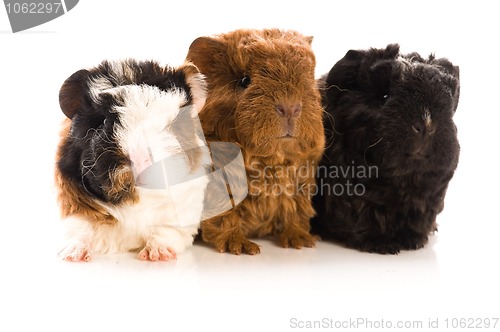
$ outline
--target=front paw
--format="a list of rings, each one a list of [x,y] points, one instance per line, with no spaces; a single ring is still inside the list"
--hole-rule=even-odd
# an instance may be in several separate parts
[[[90,245],[87,241],[83,240],[79,240],[67,246],[59,252],[59,257],[67,261],[74,262],[88,262],[92,259],[92,254]]]
[[[161,246],[154,244],[148,244],[139,252],[138,259],[146,261],[163,261],[176,260],[177,256],[176,252],[172,248]]]
[[[428,241],[428,237],[425,235],[408,232],[404,233],[399,233],[395,236],[390,238],[382,236],[378,237],[374,237],[370,239],[366,239],[362,241],[357,241],[353,243],[352,247],[364,252],[383,254],[398,254],[402,250],[417,250],[423,248]]]
[[[384,239],[374,239],[364,242],[360,242],[348,245],[363,252],[382,254],[386,255],[387,254],[391,255],[395,255],[399,253],[402,249],[400,244],[393,240],[382,238]]]
[[[282,232],[279,236],[279,243],[282,247],[287,248],[291,247],[294,248],[299,249],[303,247],[311,248],[314,247],[318,238],[312,235],[305,231],[301,230],[295,231],[286,231]]]
[[[217,217],[203,221],[201,224],[201,234],[204,241],[215,246],[216,250],[222,253],[227,252],[237,255],[239,255],[243,253],[251,255],[260,254],[260,247],[255,243],[247,239],[241,228],[241,219],[236,211],[233,210],[220,217]]]
[[[243,236],[231,236],[231,237],[215,241],[215,249],[222,253],[224,252],[228,252],[232,254],[239,255],[242,253],[251,255],[260,254],[260,247],[255,243],[247,239]]]

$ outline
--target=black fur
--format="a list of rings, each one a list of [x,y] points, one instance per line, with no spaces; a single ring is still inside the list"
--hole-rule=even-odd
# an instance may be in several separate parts
[[[325,114],[324,122],[327,135],[327,147],[318,171],[318,193],[313,199],[318,214],[312,221],[313,232],[362,251],[394,254],[402,250],[418,249],[426,244],[429,234],[437,230],[436,217],[443,209],[446,190],[457,166],[459,155],[459,146],[456,127],[453,120],[459,97],[459,69],[446,59],[436,59],[432,54],[427,60],[414,53],[399,57],[399,45],[393,43],[384,49],[350,50],[319,82]],[[425,119],[427,112],[430,116],[430,123]]]
[[[114,204],[120,203],[127,191],[123,191],[123,195],[110,196],[106,189],[111,187],[110,171],[123,164],[130,164],[130,160],[120,151],[113,133],[114,124],[119,122],[118,114],[110,112],[113,106],[121,103],[119,95],[102,94],[98,100],[92,98],[90,91],[96,79],[104,79],[112,87],[134,84],[139,85],[143,84],[155,86],[165,91],[176,89],[184,90],[187,97],[187,104],[192,103],[192,98],[190,88],[186,81],[185,73],[181,70],[176,70],[169,67],[162,67],[154,61],[138,61],[130,59],[125,61],[112,63],[105,60],[98,66],[89,70],[80,70],[71,75],[62,85],[59,96],[61,108],[66,116],[71,119],[71,127],[69,135],[63,140],[60,150],[60,158],[57,162],[57,166],[63,176],[77,184],[81,188],[101,201]],[[122,66],[123,70],[117,70],[118,66]]]

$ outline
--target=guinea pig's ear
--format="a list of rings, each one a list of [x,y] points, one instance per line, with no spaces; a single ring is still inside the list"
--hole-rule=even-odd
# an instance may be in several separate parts
[[[430,54],[428,62],[429,63],[433,65],[437,65],[441,70],[442,71],[458,79],[459,79],[459,68],[458,66],[454,66],[448,59],[444,58],[435,59],[434,55]]]
[[[339,60],[332,68],[326,77],[326,88],[330,90],[331,85],[340,91],[347,89],[348,90],[355,89],[356,81],[356,77],[360,67],[362,63],[366,56],[366,52],[362,50],[349,50],[342,59]]]
[[[90,73],[88,70],[83,69],[76,72],[69,77],[65,81],[62,85],[60,89],[59,96],[59,102],[61,109],[66,116],[71,120],[75,114],[85,101],[84,100],[84,95],[88,89],[87,83]]]
[[[453,68],[454,70],[452,75],[454,76],[456,84],[455,84],[454,88],[452,88],[453,101],[454,103],[453,108],[453,112],[455,112],[458,106],[458,103],[460,95],[460,86],[459,71],[459,67],[457,66],[453,66]]]
[[[453,112],[455,112],[458,106],[458,103],[460,95],[460,83],[459,72],[459,68],[458,66],[454,66],[450,64],[451,66],[447,68],[448,74],[454,77],[450,80],[449,84],[450,90],[452,94],[454,106],[453,104]]]
[[[350,49],[345,55],[343,59],[343,60],[354,61],[359,61],[364,57],[365,53],[364,51],[358,50],[354,50]]]
[[[199,37],[193,41],[189,48],[189,50],[186,59],[196,65],[203,74],[212,67],[214,66],[214,63],[218,63],[221,61],[214,61],[219,57],[226,53],[226,45],[221,41],[217,39],[210,37]]]
[[[399,55],[400,48],[399,44],[395,43],[393,44],[389,44],[384,51],[384,58],[387,59],[394,59],[398,57]]]
[[[350,49],[345,55],[336,65],[342,64],[342,67],[346,67],[346,70],[353,71],[349,74],[356,75],[360,68],[361,66],[365,67],[367,62],[370,62],[370,52],[363,50],[356,50]]]
[[[313,36],[305,36],[305,38],[304,38],[309,45],[311,45],[314,38]]]
[[[440,58],[436,59],[432,53],[427,62],[437,68],[446,75],[448,79],[443,79],[444,83],[448,86],[451,92],[454,102],[453,112],[455,111],[458,105],[458,101],[460,93],[460,80],[459,67],[452,64],[448,59],[444,58]]]
[[[359,69],[366,55],[366,51],[356,50],[349,50],[344,57],[335,63],[335,64],[328,73],[320,78],[318,82],[322,97],[322,101],[324,105],[332,105],[344,94],[350,91],[358,90],[359,89],[356,77],[357,77]]]

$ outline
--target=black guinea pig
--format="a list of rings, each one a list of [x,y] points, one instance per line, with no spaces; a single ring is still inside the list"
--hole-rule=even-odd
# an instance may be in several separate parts
[[[390,44],[385,49],[351,50],[319,81],[325,115],[324,121],[327,138],[327,146],[317,173],[317,192],[313,201],[318,214],[312,221],[313,233],[362,251],[393,255],[403,250],[421,249],[428,241],[428,235],[437,230],[436,217],[443,210],[446,191],[458,163],[460,149],[453,117],[457,107],[460,93],[459,68],[444,58],[436,58],[431,54],[426,60],[416,53],[401,55],[397,44]]]

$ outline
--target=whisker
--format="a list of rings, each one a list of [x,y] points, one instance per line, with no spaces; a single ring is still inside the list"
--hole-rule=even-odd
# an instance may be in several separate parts
[[[327,91],[331,89],[332,88],[334,88],[342,92],[350,92],[350,90],[349,89],[345,89],[338,87],[340,86],[334,85],[327,86],[323,85],[319,85],[321,86],[318,86],[318,89],[323,91]]]
[[[104,142],[110,143],[114,143],[113,141],[104,130],[105,129],[99,128],[89,128],[86,133],[84,137],[80,138],[74,136],[70,136],[71,138],[76,139],[80,139],[84,140],[94,136],[94,135],[98,135]]]
[[[94,172],[93,173],[93,169],[100,158],[106,153],[110,152],[114,152],[115,149],[113,148],[107,148],[96,158],[94,162],[88,159],[83,160],[81,164],[82,168],[83,169],[87,171],[84,174],[82,171],[82,178],[88,174],[89,172],[96,176]],[[89,162],[92,164],[85,164]]]
[[[367,167],[368,165],[368,164],[366,160],[366,154],[369,148],[371,148],[378,144],[382,141],[383,137],[382,136],[379,140],[372,144],[367,147],[364,152],[364,161],[366,165]]]

